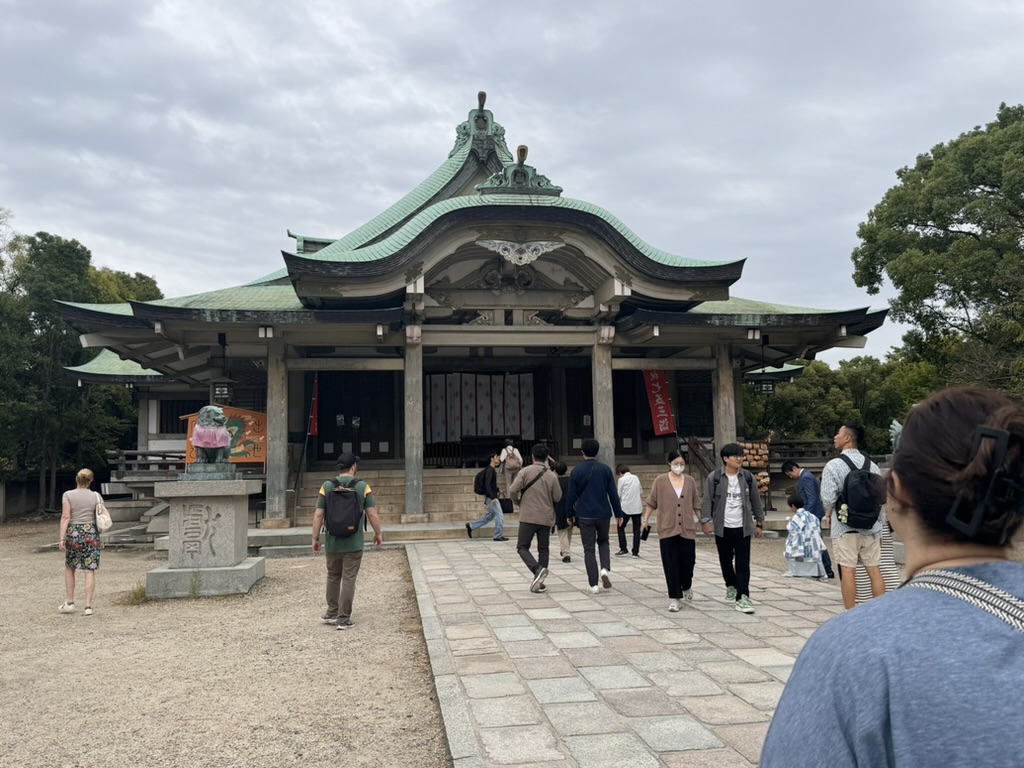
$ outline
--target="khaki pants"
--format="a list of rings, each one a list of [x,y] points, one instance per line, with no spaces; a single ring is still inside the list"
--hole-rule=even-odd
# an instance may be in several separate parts
[[[560,556],[564,558],[571,555],[570,549],[573,529],[572,525],[558,531],[558,536],[560,552]]]
[[[363,551],[346,553],[326,553],[327,577],[326,594],[327,616],[336,616],[339,621],[351,618],[357,576],[360,569]]]

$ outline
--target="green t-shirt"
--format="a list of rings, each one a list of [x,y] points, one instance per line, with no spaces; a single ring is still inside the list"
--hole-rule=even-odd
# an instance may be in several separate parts
[[[325,538],[324,551],[333,554],[354,552],[364,550],[364,527],[360,525],[356,532],[351,536],[344,538],[332,536],[325,529],[321,532]],[[351,476],[340,476],[331,481],[326,482],[320,487],[316,508],[326,513],[326,494],[333,491],[337,483],[347,488],[355,478]],[[376,506],[371,487],[366,481],[358,480],[355,489],[360,498],[362,510],[365,516],[365,510]]]

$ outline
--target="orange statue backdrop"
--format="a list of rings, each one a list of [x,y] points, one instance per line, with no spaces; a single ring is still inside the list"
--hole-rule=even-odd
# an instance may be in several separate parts
[[[266,463],[266,414],[227,406],[222,406],[227,419],[226,428],[232,436],[230,458],[230,463]],[[181,417],[188,419],[186,464],[196,463],[196,450],[192,443],[193,432],[198,419],[198,412]]]

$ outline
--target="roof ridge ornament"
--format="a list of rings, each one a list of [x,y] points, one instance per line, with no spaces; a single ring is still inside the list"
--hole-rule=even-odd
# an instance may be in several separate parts
[[[517,150],[517,163],[507,165],[500,171],[496,172],[485,182],[476,186],[477,191],[482,195],[487,194],[519,194],[561,196],[562,187],[554,186],[547,177],[536,172],[535,168],[525,164],[528,153],[528,147],[520,144]]]
[[[449,155],[449,159],[459,152],[468,142],[472,141],[472,149],[477,155],[481,161],[486,161],[488,155],[496,147],[510,154],[504,139],[505,129],[499,124],[494,121],[492,112],[484,108],[487,93],[481,90],[478,94],[478,108],[470,111],[466,121],[457,127],[455,144]]]

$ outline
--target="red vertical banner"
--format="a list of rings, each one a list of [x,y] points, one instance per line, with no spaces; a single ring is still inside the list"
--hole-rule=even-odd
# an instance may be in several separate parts
[[[308,435],[313,436],[318,436],[318,371],[314,376],[314,383],[308,430]]]
[[[666,371],[644,370],[643,375],[648,397],[655,436],[661,436],[676,433],[675,425],[668,385]]]

